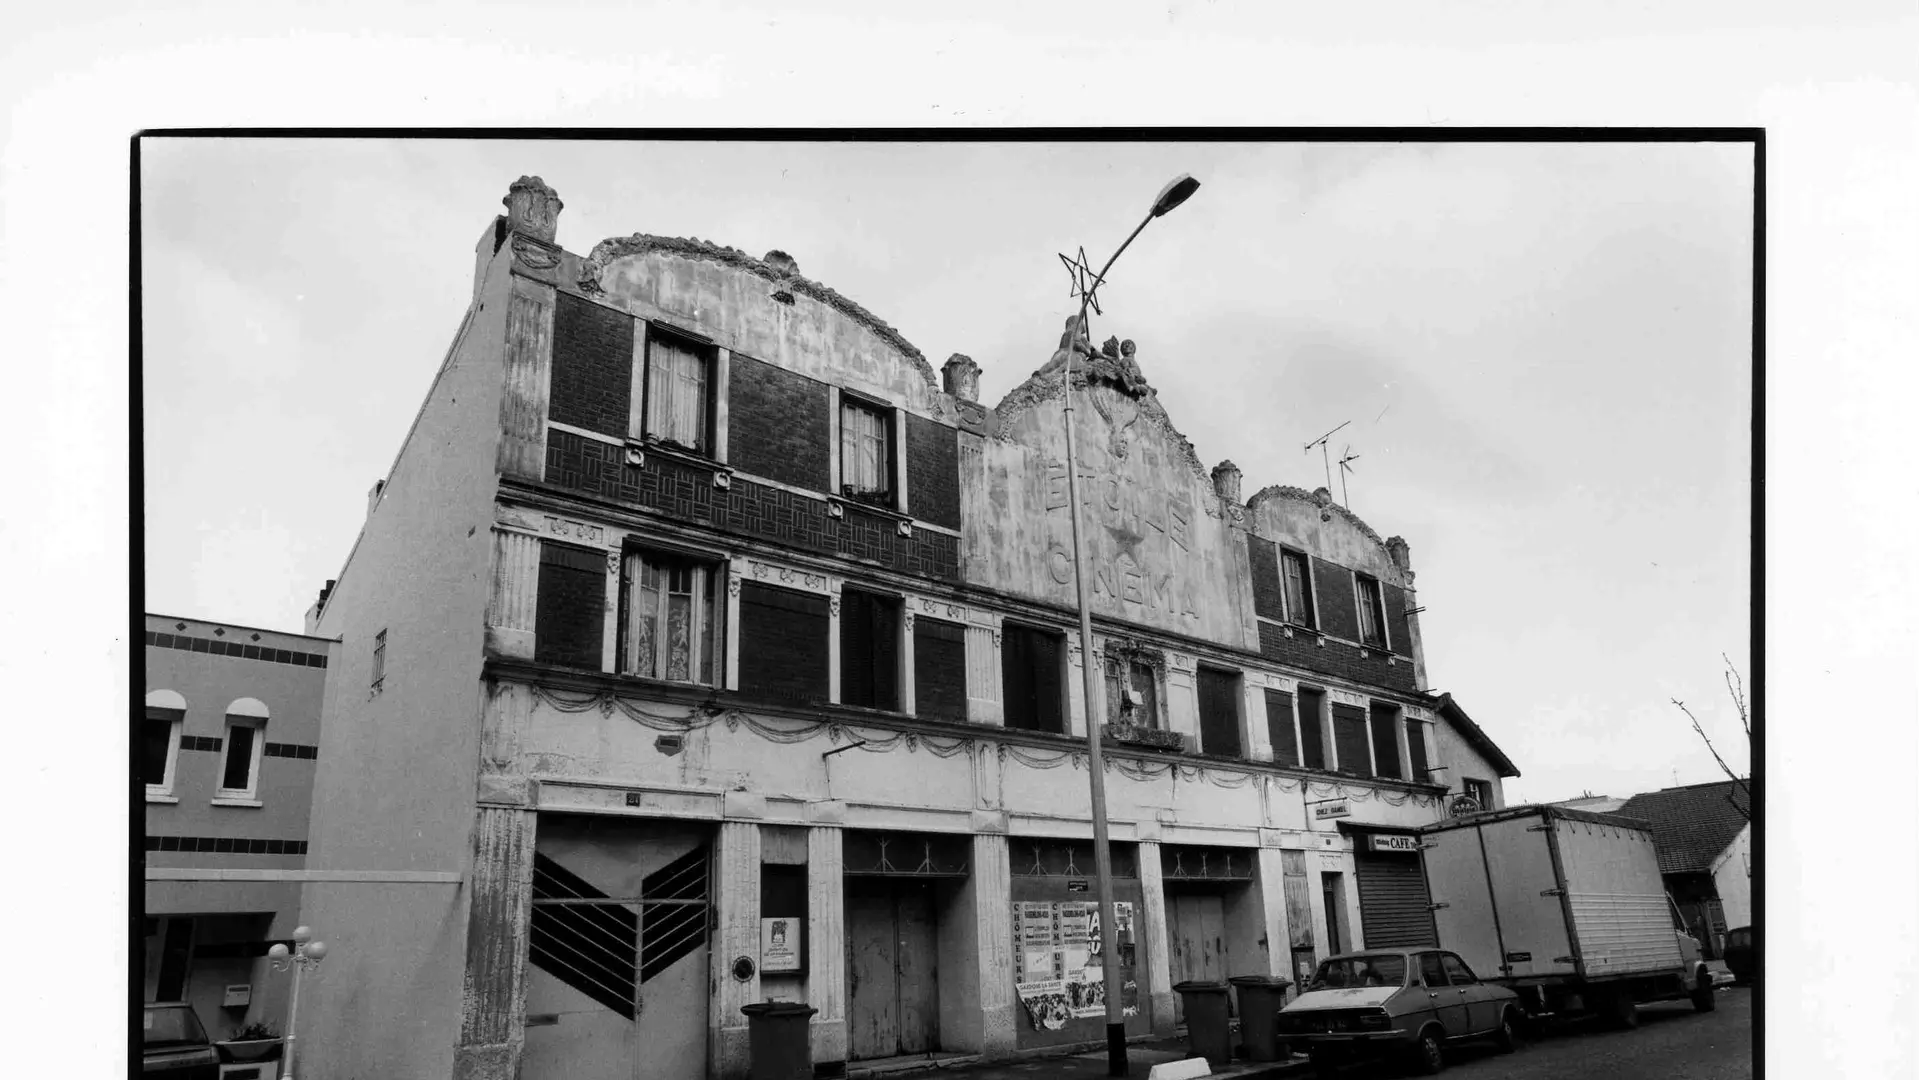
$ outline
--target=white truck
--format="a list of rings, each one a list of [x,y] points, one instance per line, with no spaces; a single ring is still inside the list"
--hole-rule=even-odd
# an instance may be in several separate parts
[[[1483,979],[1512,987],[1532,1018],[1597,1011],[1622,1028],[1637,1025],[1637,1003],[1689,998],[1700,1012],[1714,1009],[1714,982],[1697,942],[1686,933],[1661,879],[1651,827],[1635,819],[1544,805],[1526,805],[1454,817],[1421,829],[1422,854],[1440,946],[1458,954]]]

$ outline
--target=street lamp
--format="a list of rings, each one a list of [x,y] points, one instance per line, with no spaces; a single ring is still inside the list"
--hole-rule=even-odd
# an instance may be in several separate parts
[[[291,954],[284,943],[276,943],[270,947],[267,954],[274,969],[284,971],[292,968],[289,1009],[283,1057],[284,1061],[281,1080],[294,1080],[294,1049],[298,996],[302,972],[309,968],[317,968],[326,955],[327,947],[323,941],[313,939],[310,927],[300,926],[293,931],[292,937],[296,948]]]
[[[1067,350],[1064,388],[1068,492],[1082,663],[1083,691],[1090,780],[1107,1037],[1109,1076],[1128,1076],[1121,984],[1119,980],[1111,864],[1099,724],[1094,714],[1096,682],[1088,589],[1088,570],[1082,535],[1072,385],[1073,366],[1079,342],[1071,341]],[[1152,220],[1162,216],[1188,199],[1201,185],[1191,176],[1184,173],[1166,185],[1156,197],[1149,212],[1097,274],[1080,283],[1081,305],[1073,333],[1091,340],[1087,327],[1087,312],[1099,284],[1119,256]]]

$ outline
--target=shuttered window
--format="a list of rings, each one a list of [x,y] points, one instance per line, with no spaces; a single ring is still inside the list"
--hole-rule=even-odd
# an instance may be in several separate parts
[[[1372,578],[1356,575],[1358,616],[1360,639],[1364,644],[1378,648],[1384,648],[1386,643],[1383,631],[1384,622],[1379,583]]]
[[[602,650],[607,577],[607,555],[601,551],[542,541],[538,579],[535,628],[535,660],[599,671],[603,665]]]
[[[827,597],[781,589],[749,581],[741,585],[738,637],[741,660],[739,667],[739,692],[750,699],[797,704],[818,704],[828,698],[828,645],[829,612]]]
[[[1008,623],[1002,631],[1002,670],[1006,727],[1064,733],[1063,678],[1061,659],[1062,637],[1058,634]]]
[[[921,617],[914,621],[915,712],[918,716],[959,721],[967,720],[965,628],[959,624]]]
[[[1284,585],[1286,620],[1299,625],[1310,627],[1314,625],[1312,598],[1309,578],[1304,557],[1296,552],[1282,551],[1281,558]]]
[[[1365,714],[1359,708],[1335,702],[1332,706],[1332,720],[1338,771],[1360,776],[1371,775],[1371,757],[1368,745]]]
[[[713,349],[695,344],[649,327],[647,345],[648,373],[647,386],[646,429],[647,435],[702,453],[708,449],[709,390]]]
[[[848,588],[843,591],[840,618],[840,699],[843,704],[889,710],[899,709],[900,603],[899,599]]]
[[[1201,751],[1207,754],[1238,757],[1242,754],[1240,734],[1239,674],[1200,667],[1197,675],[1200,721]]]
[[[1376,776],[1401,780],[1397,738],[1396,710],[1389,705],[1373,705],[1371,722]]]
[[[1269,689],[1265,693],[1269,738],[1273,753],[1273,759],[1276,764],[1297,766],[1301,763],[1300,752],[1294,721],[1293,695],[1288,692]]]
[[[1418,855],[1414,853],[1374,854],[1355,852],[1354,863],[1359,893],[1364,941],[1367,948],[1436,946],[1438,942],[1430,905],[1430,899]]]
[[[1421,783],[1431,782],[1432,778],[1428,771],[1428,762],[1424,734],[1424,724],[1417,719],[1407,718],[1404,722],[1411,766],[1414,773],[1408,779]]]
[[[1324,770],[1329,767],[1323,733],[1324,699],[1323,691],[1307,687],[1300,687],[1298,693],[1298,708],[1302,763],[1307,768]]]

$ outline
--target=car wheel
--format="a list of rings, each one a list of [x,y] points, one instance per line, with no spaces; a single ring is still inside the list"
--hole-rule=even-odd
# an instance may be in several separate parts
[[[1716,1007],[1714,979],[1710,970],[1702,968],[1691,996],[1691,1000],[1697,1012],[1712,1012]]]
[[[1620,991],[1612,996],[1609,1002],[1608,1017],[1614,1027],[1625,1029],[1637,1028],[1640,1021],[1636,1003],[1629,991]]]
[[[1444,1067],[1443,1053],[1438,1035],[1431,1030],[1422,1032],[1414,1049],[1412,1063],[1413,1071],[1424,1076],[1439,1073]]]
[[[1500,1053],[1512,1053],[1518,1048],[1519,1040],[1517,1019],[1512,1009],[1507,1009],[1502,1014],[1500,1026],[1495,1035],[1495,1044]]]

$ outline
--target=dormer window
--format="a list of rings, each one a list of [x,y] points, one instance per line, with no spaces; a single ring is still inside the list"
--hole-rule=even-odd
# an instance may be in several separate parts
[[[893,415],[890,409],[843,394],[841,398],[840,421],[840,478],[842,495],[856,501],[887,507],[894,506],[893,467]]]

